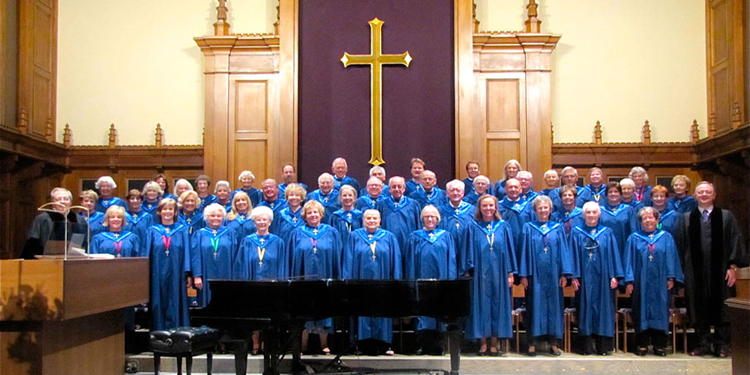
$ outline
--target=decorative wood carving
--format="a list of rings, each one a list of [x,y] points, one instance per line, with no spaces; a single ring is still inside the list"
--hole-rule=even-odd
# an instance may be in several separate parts
[[[72,133],[68,123],[67,125],[66,123],[64,130],[63,137],[63,143],[65,147],[70,147],[71,145],[71,141]]]
[[[155,146],[158,147],[162,147],[163,135],[163,129],[161,128],[160,123],[157,123],[155,133]]]
[[[109,147],[116,147],[117,131],[114,124],[112,123],[109,130]]]
[[[600,121],[597,120],[594,129],[595,144],[600,145],[602,144],[602,130],[601,126]]]
[[[712,138],[716,136],[716,117],[715,113],[712,112],[709,118],[707,130],[707,134],[709,138]]]
[[[735,102],[733,107],[732,118],[732,129],[737,129],[741,126],[742,122],[742,111],[741,107],[738,102]]]
[[[642,132],[643,142],[645,144],[650,144],[651,142],[651,132],[649,122],[650,121],[646,120],[642,128]]]
[[[226,0],[219,0],[219,4],[216,9],[217,9],[217,21],[214,25],[214,36],[224,36],[229,35],[230,24],[226,22],[228,13],[228,9],[226,6]]]
[[[537,18],[538,14],[537,10],[538,6],[535,0],[529,0],[529,4],[525,7],[528,9],[527,19],[525,22],[525,33],[540,33],[541,31],[540,26],[542,22]]]
[[[473,1],[472,4],[472,17],[474,28],[474,33],[479,33],[479,27],[480,21],[477,19],[476,14],[476,10],[477,6],[476,2]]]
[[[54,129],[53,122],[51,117],[48,117],[47,120],[45,128],[45,139],[49,142],[54,142],[55,140]]]
[[[17,126],[19,132],[24,134],[28,132],[28,128],[27,111],[25,106],[21,106],[20,109],[19,118]]]
[[[691,131],[690,129],[691,135],[691,142],[693,143],[697,143],[700,139],[699,126],[696,119],[694,119],[693,123],[691,126]]]

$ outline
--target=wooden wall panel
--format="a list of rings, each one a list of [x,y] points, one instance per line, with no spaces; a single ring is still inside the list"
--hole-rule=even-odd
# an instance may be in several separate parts
[[[246,140],[236,139],[235,142],[234,164],[236,171],[235,175],[238,176],[241,171],[246,170],[252,171],[256,177],[255,187],[260,188],[260,182],[267,178],[266,176],[270,176],[270,172],[267,168],[268,150],[268,143],[264,140]],[[236,177],[230,181],[233,187],[239,187]]]
[[[520,132],[521,128],[520,123],[520,89],[522,82],[518,79],[489,79],[486,81],[487,87],[487,132]]]
[[[489,176],[499,176],[491,179],[494,182],[502,178],[504,166],[507,161],[508,160],[516,158],[520,155],[520,142],[516,139],[488,139],[486,147],[487,151],[487,164],[483,173],[485,173]]]
[[[746,35],[744,31],[747,26],[743,20],[745,9],[748,5],[746,0],[706,0],[706,19],[708,112],[714,116],[716,131],[720,133],[729,131],[747,121],[747,113],[745,85],[745,72],[747,68],[747,57],[744,52]]]
[[[255,133],[263,133],[268,131],[268,81],[265,80],[261,81],[235,81],[235,89],[237,93],[237,98],[234,104],[236,113],[235,120],[236,125],[235,130],[236,133],[248,132]]]

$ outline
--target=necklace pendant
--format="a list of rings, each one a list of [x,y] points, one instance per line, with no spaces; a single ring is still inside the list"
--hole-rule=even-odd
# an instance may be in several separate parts
[[[261,267],[263,266],[263,262],[261,260],[259,263],[260,268]]]
[[[165,253],[168,258],[169,256],[169,252],[170,254],[169,250],[166,250]]]
[[[544,249],[543,249],[545,254],[547,254],[548,250],[548,247],[544,247]]]

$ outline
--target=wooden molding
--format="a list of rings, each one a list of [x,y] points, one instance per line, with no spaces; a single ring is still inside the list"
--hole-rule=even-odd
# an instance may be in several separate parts
[[[654,167],[683,167],[691,168],[696,165],[695,146],[691,143],[686,142],[662,143],[653,142],[649,144],[639,143],[558,143],[552,145],[552,166],[559,169],[569,165],[576,167],[629,167],[640,165],[647,168]]]

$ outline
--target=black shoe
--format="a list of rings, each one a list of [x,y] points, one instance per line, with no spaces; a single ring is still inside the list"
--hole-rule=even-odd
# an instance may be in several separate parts
[[[601,356],[609,356],[610,354],[609,352],[605,351],[600,351],[597,353]]]
[[[550,352],[550,354],[553,356],[561,356],[562,354],[562,350],[558,348],[556,349],[552,349],[551,347]]]
[[[655,349],[654,354],[657,356],[665,357],[667,354],[665,350],[666,349]]]
[[[647,348],[638,348],[635,352],[634,354],[638,356],[645,356],[647,353]]]
[[[536,357],[537,354],[536,351],[532,351],[534,352],[527,352],[527,356],[532,357]]]
[[[420,356],[424,355],[424,351],[423,348],[418,348],[415,353],[415,355]]]
[[[483,357],[481,356],[486,356],[488,355],[488,351],[486,350],[484,351],[479,351],[477,352],[477,356]]]
[[[707,354],[708,354],[708,350],[705,348],[701,346],[696,348],[688,354],[691,356],[703,356]]]
[[[727,358],[731,357],[731,350],[727,348],[721,348],[721,349],[715,352],[715,356],[721,358]]]

